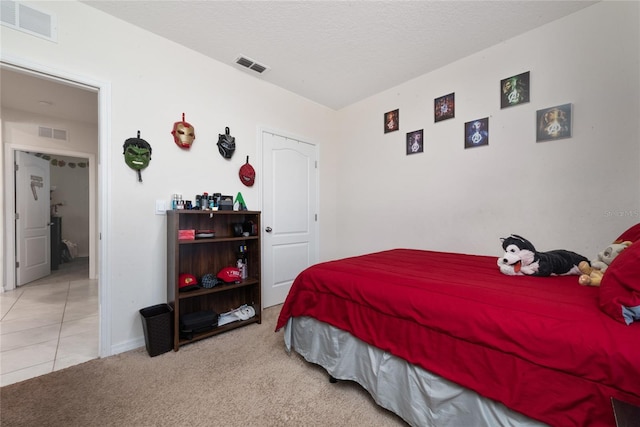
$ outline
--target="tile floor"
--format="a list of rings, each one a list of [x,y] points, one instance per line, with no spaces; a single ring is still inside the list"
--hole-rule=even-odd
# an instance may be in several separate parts
[[[77,258],[71,262],[61,264],[58,270],[53,270],[51,275],[7,292],[0,293],[0,386],[8,385],[84,362],[98,357],[99,324],[98,309],[98,281],[88,279],[88,258]]]

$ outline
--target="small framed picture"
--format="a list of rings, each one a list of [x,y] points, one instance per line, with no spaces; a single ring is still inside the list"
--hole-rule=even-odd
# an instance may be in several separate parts
[[[536,111],[536,141],[539,142],[569,138],[572,136],[572,104],[570,103]]]
[[[424,152],[423,130],[422,128],[421,130],[417,130],[406,134],[406,155],[414,154]]]
[[[465,149],[470,148],[487,145],[489,144],[489,117],[475,120],[465,123]]]
[[[384,114],[384,134],[391,132],[399,130],[399,109],[394,110]]]
[[[502,109],[530,102],[530,72],[526,72],[521,74],[504,79],[500,81],[501,99],[501,109]]]
[[[450,93],[450,94],[434,99],[434,122],[437,122],[456,117],[455,116],[455,93]]]

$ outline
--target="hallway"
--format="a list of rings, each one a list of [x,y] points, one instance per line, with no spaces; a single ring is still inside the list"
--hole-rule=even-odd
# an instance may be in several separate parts
[[[88,258],[78,258],[68,263],[64,263],[49,276],[30,283],[11,291],[0,293],[0,387],[42,375],[99,357],[99,347],[98,280],[88,280]]]

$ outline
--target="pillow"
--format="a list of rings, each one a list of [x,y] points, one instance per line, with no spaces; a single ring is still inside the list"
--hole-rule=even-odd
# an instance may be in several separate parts
[[[640,310],[636,307],[640,307],[640,242],[636,242],[625,249],[614,259],[605,272],[603,276],[599,292],[599,301],[601,310],[614,319],[625,324],[629,324],[635,320],[640,320],[636,315]]]
[[[640,223],[637,224],[631,227],[621,234],[618,238],[614,240],[614,242],[618,242],[629,241],[635,242],[639,240],[640,240]]]

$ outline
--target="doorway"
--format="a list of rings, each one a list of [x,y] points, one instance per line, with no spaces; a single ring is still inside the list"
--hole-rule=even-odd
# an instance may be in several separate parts
[[[59,100],[61,105],[76,105],[72,113],[77,120],[77,111],[78,98],[75,94],[92,94],[94,104],[90,109],[96,112],[93,139],[96,145],[92,152],[82,150],[67,143],[69,147],[60,145],[58,141],[52,141],[47,144],[38,144],[28,138],[24,141],[15,136],[23,134],[22,130],[7,134],[7,123],[12,114],[3,114],[3,143],[2,157],[5,199],[0,214],[2,216],[4,244],[2,251],[4,261],[1,266],[4,290],[15,289],[15,224],[13,211],[15,204],[13,160],[17,151],[37,152],[52,157],[66,156],[86,160],[88,172],[89,204],[89,225],[88,264],[89,278],[96,281],[99,304],[98,323],[98,358],[112,355],[110,333],[110,299],[106,287],[108,280],[108,273],[105,268],[108,251],[107,239],[100,239],[107,236],[108,228],[105,213],[108,209],[109,195],[105,192],[104,182],[108,182],[108,148],[106,143],[110,121],[109,109],[110,99],[110,87],[108,83],[85,78],[59,70],[36,64],[26,62],[19,58],[5,58],[0,64],[0,72],[2,79],[11,72],[30,77],[33,82],[41,83],[45,82],[54,88],[55,100]],[[6,108],[23,111],[27,108],[6,105],[6,87],[11,87],[3,84],[3,113]],[[23,95],[30,91],[25,86],[16,90]],[[28,97],[22,96],[22,102]],[[102,159],[99,165],[98,158]]]
[[[0,66],[0,76],[2,87],[2,114],[5,191],[3,214],[5,239],[3,268],[4,290],[13,290],[16,285],[16,260],[15,180],[14,163],[18,152],[37,153],[50,158],[52,167],[59,165],[58,158],[73,157],[87,159],[86,169],[89,175],[89,245],[88,249],[90,278],[97,278],[99,261],[97,257],[98,243],[98,175],[96,158],[101,148],[99,142],[102,124],[98,121],[100,96],[98,89],[64,79],[52,77],[52,72],[42,73],[29,69],[3,63]],[[63,160],[65,166],[69,167],[73,163],[77,166],[82,162],[67,162]]]
[[[16,286],[21,286],[46,277],[58,271],[63,263],[82,258],[87,267],[93,264],[95,260],[90,259],[90,242],[89,227],[89,159],[37,152],[15,151],[17,169],[15,170],[16,198],[16,239],[15,243],[16,263]],[[87,270],[87,279],[96,277]]]

